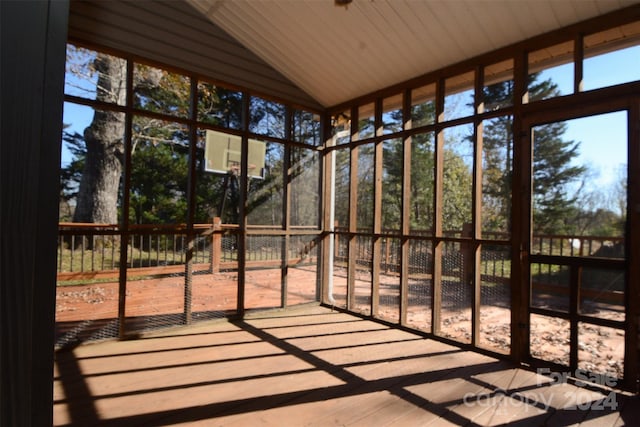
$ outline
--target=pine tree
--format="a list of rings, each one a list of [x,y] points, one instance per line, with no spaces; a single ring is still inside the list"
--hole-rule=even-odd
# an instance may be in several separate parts
[[[425,232],[431,234],[434,226],[434,185],[435,155],[434,157],[435,143],[434,134],[432,132],[414,135],[411,140],[411,163],[410,208],[410,229]]]
[[[335,158],[335,169],[334,204],[334,217],[339,227],[349,227],[349,212],[350,208],[349,204],[350,192],[350,148],[343,148],[332,151]]]
[[[572,164],[573,159],[579,155],[579,143],[574,141],[564,141],[563,136],[567,129],[567,124],[560,122],[535,127],[534,134],[533,181],[533,212],[535,232],[547,234],[572,232],[572,220],[576,213],[575,198],[570,193],[570,185],[580,179],[586,168]],[[510,220],[510,204],[512,164],[511,163],[511,142],[513,138],[510,116],[504,116],[488,122],[484,127],[483,148],[483,221],[487,221],[482,228],[497,231],[509,230],[509,225],[503,223]],[[493,108],[508,104],[513,97],[513,83],[509,81],[490,86],[485,92],[485,105]],[[557,85],[550,79],[538,81],[540,74],[531,74],[529,78],[529,101],[544,99],[560,94]]]
[[[579,155],[579,143],[563,140],[562,136],[566,130],[566,123],[559,122],[537,127],[534,129],[533,168],[533,214],[534,232],[538,234],[568,234],[576,232],[574,220],[579,210],[576,204],[576,197],[570,194],[569,185],[577,180],[586,172],[586,167],[571,165],[572,160]]]
[[[513,156],[513,147],[512,115],[497,117],[485,122],[483,128],[482,151],[482,232],[497,232],[502,233],[510,231],[511,199]]]
[[[383,142],[383,166],[382,189],[382,228],[386,230],[399,230],[401,225],[402,205],[402,190],[403,162],[403,144],[401,139],[395,138]]]

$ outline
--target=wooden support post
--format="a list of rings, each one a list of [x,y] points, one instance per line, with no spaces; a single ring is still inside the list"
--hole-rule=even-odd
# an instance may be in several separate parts
[[[432,318],[432,332],[437,335],[440,333],[442,300],[442,247],[443,243],[440,239],[443,233],[443,191],[444,169],[444,129],[438,129],[436,136],[435,159],[434,184],[434,234],[435,238],[433,241],[433,279]],[[444,120],[444,100],[445,84],[443,79],[440,79],[437,84],[436,91],[436,116],[439,123]]]
[[[472,240],[468,242],[462,242],[460,246],[462,258],[462,265],[461,280],[463,287],[469,291],[471,296],[472,324],[472,342],[476,347],[479,343],[479,322],[480,300],[480,281],[476,279],[476,254],[478,253],[476,245]],[[473,223],[464,223],[462,231],[463,237],[473,237]],[[478,269],[479,271],[479,262]]]
[[[627,284],[625,292],[625,307],[626,317],[624,374],[625,388],[637,392],[639,388],[640,375],[639,371],[640,311],[640,101],[635,100],[629,111],[628,128],[629,128],[628,179],[627,205],[628,209],[628,238],[626,242],[627,264]]]
[[[222,256],[222,239],[221,228],[222,222],[220,217],[213,217],[213,231],[211,239],[211,268],[210,266],[211,273],[217,273],[220,271],[220,267]]]
[[[195,238],[192,229],[187,235],[187,240],[185,270],[184,300],[184,324],[191,324],[192,320],[192,285],[193,263],[194,244]]]
[[[532,153],[529,136],[529,130],[522,121],[522,106],[528,95],[526,84],[527,72],[527,54],[523,54],[515,57],[514,68],[514,76],[515,86],[514,90],[513,151],[512,205],[511,215],[512,233],[511,258],[512,262],[511,279],[511,356],[518,362],[526,361],[530,357],[529,338],[529,289],[530,269],[528,257],[531,246],[530,225],[531,165]]]
[[[371,317],[378,317],[379,313],[380,285],[380,279],[382,259],[382,239],[380,236],[382,229],[382,197],[383,153],[383,140],[376,140],[374,147],[374,194],[373,217],[373,233],[371,245],[372,256],[371,275]],[[376,136],[381,137],[383,133],[382,115],[383,103],[379,97],[375,103],[374,121]]]
[[[357,212],[358,208],[357,204],[358,196],[358,166],[359,146],[351,147],[350,153],[349,202],[349,222],[348,226],[349,234],[348,248],[347,289],[347,309],[354,312],[356,300],[355,295],[356,265],[358,260],[357,241],[358,237],[354,234],[357,233]],[[359,112],[357,107],[353,107],[351,111],[352,122],[351,133],[351,141],[357,139],[359,130],[357,123],[359,123],[358,116]]]
[[[402,233],[400,260],[400,307],[399,322],[402,326],[407,324],[407,313],[409,302],[409,268],[411,241],[408,237],[411,231],[410,222],[411,217],[410,213],[411,199],[411,151],[412,137],[409,136],[403,139],[403,165],[402,188],[401,235]],[[411,89],[404,90],[403,105],[403,121],[405,130],[410,130],[412,127],[412,117],[411,113],[412,101],[411,99],[412,95]]]
[[[578,320],[580,300],[580,285],[582,281],[582,265],[570,265],[570,284],[569,293],[570,305],[569,309],[570,321],[570,352],[569,365],[572,372],[574,372],[578,367],[579,332],[578,327]]]

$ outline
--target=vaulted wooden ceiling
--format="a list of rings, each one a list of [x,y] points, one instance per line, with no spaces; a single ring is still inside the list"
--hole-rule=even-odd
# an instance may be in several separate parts
[[[638,0],[355,0],[345,6],[336,5],[332,0],[187,0],[192,6],[324,106],[332,106],[523,40],[635,4]]]

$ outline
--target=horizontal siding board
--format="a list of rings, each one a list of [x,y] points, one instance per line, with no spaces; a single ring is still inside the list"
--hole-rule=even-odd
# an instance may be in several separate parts
[[[123,8],[115,12],[113,6],[109,9],[103,9],[95,13],[84,14],[84,20],[95,18],[90,22],[85,23],[85,34],[94,27],[104,28],[101,33],[110,32],[114,35],[120,35],[117,42],[123,41],[130,46],[134,43],[139,44],[138,37],[144,39],[146,49],[146,42],[156,42],[154,53],[169,54],[161,50],[175,51],[172,57],[179,57],[182,52],[196,51],[200,52],[199,59],[216,57],[214,62],[216,66],[223,66],[227,64],[237,64],[241,70],[251,70],[255,73],[285,83],[287,80],[263,62],[254,56],[238,43],[230,43],[217,37],[210,37],[208,32],[195,33],[192,27],[177,27],[178,31],[170,31],[153,15],[147,13],[146,15],[133,14],[134,10]],[[94,41],[98,41],[102,38],[103,34],[96,34]],[[147,25],[147,22],[154,22],[154,25]],[[125,7],[131,4],[124,3]],[[108,33],[103,37],[109,37]]]
[[[74,37],[80,39],[110,47],[136,55],[177,67],[233,84],[258,90],[267,85],[272,89],[277,91],[277,96],[288,97],[296,97],[296,90],[284,82],[274,80],[252,71],[250,67],[244,69],[232,66],[228,62],[220,61],[214,57],[203,56],[189,50],[183,50],[171,53],[171,49],[161,41],[159,41],[147,36],[143,49],[128,33],[117,31],[106,34],[99,39],[93,38],[91,21],[85,19],[81,28],[77,27],[72,28]],[[210,72],[215,69],[215,76]]]
[[[257,68],[262,75],[272,75],[273,80],[286,80],[268,65],[254,55],[238,42],[230,39],[228,35],[207,20],[193,18],[189,15],[180,15],[181,10],[166,7],[167,3],[159,2],[154,12],[141,7],[135,3],[126,2],[121,12],[126,16],[135,16],[135,20],[132,24],[138,23],[145,31],[138,31],[143,35],[149,35],[149,37],[166,43],[177,49],[187,49],[201,51],[203,56],[209,57],[214,55],[222,61],[235,63],[244,69]],[[182,5],[174,1],[173,5]],[[170,19],[166,15],[172,16]],[[150,21],[154,25],[149,25]]]
[[[73,2],[71,6],[69,33],[70,38],[132,54],[240,87],[314,109],[321,109],[320,104],[285,77],[248,50],[221,29],[203,18],[199,18],[196,11],[183,2]]]

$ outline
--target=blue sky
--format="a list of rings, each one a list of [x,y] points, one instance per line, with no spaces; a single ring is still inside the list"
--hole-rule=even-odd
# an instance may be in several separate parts
[[[580,158],[578,163],[588,165],[594,173],[599,173],[598,185],[608,185],[617,179],[620,165],[626,165],[628,153],[627,144],[627,115],[626,111],[619,112],[568,121],[568,129],[565,135],[566,140],[580,141]],[[586,59],[584,63],[583,77],[583,87],[585,91],[621,83],[640,80],[640,46],[634,46],[607,54]],[[563,94],[573,93],[573,64],[554,68],[544,72],[542,78],[552,78],[559,86]]]
[[[565,135],[566,140],[580,141],[580,163],[589,166],[592,172],[597,174],[597,183],[604,186],[614,183],[618,177],[619,166],[627,164],[627,111],[622,111],[608,114],[573,120],[568,123],[569,127]]]

